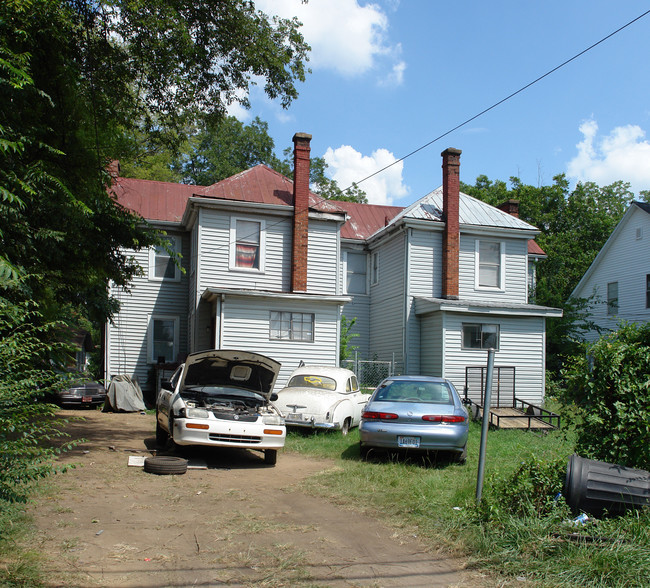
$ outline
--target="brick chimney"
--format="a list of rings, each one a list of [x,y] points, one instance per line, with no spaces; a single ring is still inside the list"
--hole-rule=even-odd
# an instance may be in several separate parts
[[[497,208],[519,219],[519,200],[514,199],[510,199],[498,205]]]
[[[294,172],[293,189],[294,211],[293,230],[291,292],[307,292],[308,227],[309,193],[310,169],[310,143],[312,135],[304,133],[296,133],[293,138],[294,148]]]
[[[443,218],[445,225],[443,236],[442,285],[442,298],[455,300],[459,298],[459,244],[460,240],[459,229],[459,170],[461,149],[449,148],[441,153],[443,160],[442,165],[443,187]]]

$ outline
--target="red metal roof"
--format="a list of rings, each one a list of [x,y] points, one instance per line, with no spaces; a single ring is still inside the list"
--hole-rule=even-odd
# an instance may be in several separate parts
[[[391,219],[403,210],[404,207],[366,204],[342,201],[336,201],[335,204],[346,211],[350,217],[348,221],[344,224],[341,230],[341,237],[345,239],[354,239],[365,240],[380,229],[384,227]]]
[[[529,255],[533,255],[546,256],[545,252],[544,252],[538,244],[532,239],[528,240],[528,253]]]
[[[190,185],[117,177],[114,182],[113,189],[119,203],[149,220],[180,222],[186,207],[188,199],[192,196],[276,205],[293,206],[293,182],[284,176],[262,164],[209,186]],[[320,212],[341,213],[345,211],[335,203],[310,192],[309,201],[310,208]]]

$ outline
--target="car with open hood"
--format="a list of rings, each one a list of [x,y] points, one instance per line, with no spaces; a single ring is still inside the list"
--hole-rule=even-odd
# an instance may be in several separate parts
[[[246,448],[263,452],[265,463],[272,465],[276,464],[278,450],[284,446],[286,435],[284,418],[274,403],[278,395],[272,392],[281,364],[266,356],[248,351],[228,350],[208,350],[188,355],[186,361],[178,367],[170,379],[162,382],[156,403],[156,440],[162,446],[170,439],[176,444],[182,446],[193,445]]]
[[[301,366],[292,372],[285,387],[278,394],[278,406],[285,418],[286,426],[302,428],[340,430],[345,436],[351,428],[359,425],[362,410],[369,396],[360,390],[356,375],[350,370],[336,367],[318,366]]]

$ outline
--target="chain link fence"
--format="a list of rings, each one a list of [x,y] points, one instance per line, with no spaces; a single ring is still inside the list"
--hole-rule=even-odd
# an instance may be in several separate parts
[[[354,359],[344,360],[340,363],[342,367],[352,370],[356,375],[361,389],[372,391],[384,379],[391,376],[401,374],[401,368],[396,361],[394,357],[390,360],[364,360],[359,358],[356,351]]]

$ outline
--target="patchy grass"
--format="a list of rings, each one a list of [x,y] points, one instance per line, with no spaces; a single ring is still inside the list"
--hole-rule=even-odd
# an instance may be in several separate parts
[[[310,492],[387,519],[393,526],[415,534],[431,544],[468,557],[469,566],[491,574],[498,584],[524,581],[537,586],[650,586],[650,512],[636,512],[624,517],[590,521],[577,529],[564,499],[554,500],[562,485],[568,459],[573,451],[573,435],[559,430],[547,434],[512,430],[490,430],[487,442],[484,485],[481,504],[477,507],[475,498],[481,425],[472,422],[468,444],[469,454],[465,465],[447,462],[444,458],[381,454],[364,463],[359,456],[359,433],[354,429],[346,438],[337,433],[289,433],[286,449],[313,456],[335,458],[340,466],[311,479],[307,484]]]

